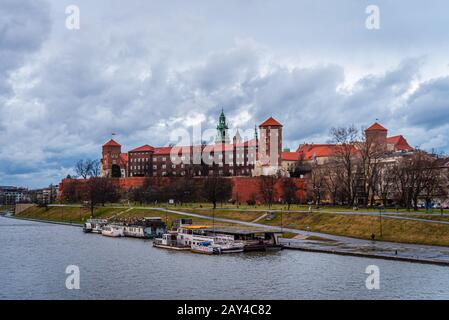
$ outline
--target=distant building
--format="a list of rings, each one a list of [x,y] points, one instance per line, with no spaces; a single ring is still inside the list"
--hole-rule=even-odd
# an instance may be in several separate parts
[[[18,187],[12,186],[0,186],[0,204],[5,205],[12,205],[18,203],[24,202],[27,198],[27,194],[28,190],[25,188]]]
[[[338,153],[339,146],[335,144],[321,144],[307,143],[299,146],[295,152],[282,152],[282,159],[283,167],[289,171],[293,170],[300,160],[301,161],[315,163],[319,165],[325,163]],[[408,143],[404,136],[400,135],[391,137],[388,137],[388,130],[378,123],[376,122],[365,130],[366,143],[370,143],[377,149],[388,157],[394,157],[396,158],[413,150],[413,149]],[[357,153],[357,144],[354,145],[354,153]]]
[[[57,198],[58,194],[58,185],[50,185],[49,187],[45,188],[29,190],[28,193],[29,201],[40,204],[50,204],[55,202]]]

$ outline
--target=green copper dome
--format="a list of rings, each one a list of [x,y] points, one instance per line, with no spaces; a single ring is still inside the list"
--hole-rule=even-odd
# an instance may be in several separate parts
[[[227,132],[229,128],[228,127],[228,123],[227,125],[226,118],[224,112],[223,108],[219,117],[219,121],[217,127],[217,132],[216,143],[229,143],[229,137]]]

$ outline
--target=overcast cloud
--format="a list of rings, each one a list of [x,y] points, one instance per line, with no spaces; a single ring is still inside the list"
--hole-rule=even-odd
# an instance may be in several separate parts
[[[360,127],[369,125],[377,119],[390,130],[390,135],[404,134],[412,146],[449,152],[449,55],[447,33],[449,26],[449,2],[431,1],[291,0],[273,1],[253,0],[209,1],[203,0],[175,1],[99,0],[95,1],[27,0],[1,0],[0,9],[0,185],[8,184],[35,187],[56,183],[71,171],[75,162],[82,158],[100,158],[102,145],[113,131],[125,150],[149,143],[154,146],[168,145],[171,131],[201,122],[204,129],[214,127],[222,106],[232,127],[250,128],[272,115],[284,124],[284,146],[294,149],[302,142],[326,142],[330,127],[352,124]],[[65,29],[65,7],[70,4],[78,5],[81,11],[81,29],[77,31]],[[381,29],[374,31],[365,28],[365,7],[370,4],[378,4],[381,14]]]

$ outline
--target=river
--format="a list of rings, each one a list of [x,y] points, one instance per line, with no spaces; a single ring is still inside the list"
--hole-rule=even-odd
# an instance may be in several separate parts
[[[208,256],[182,252],[174,252],[152,247],[151,241],[127,238],[113,239],[94,234],[84,234],[80,228],[19,220],[0,217],[0,299],[449,299],[449,267],[355,257],[287,250],[271,253],[244,253],[232,255]],[[365,270],[368,265],[377,265],[380,271],[380,290],[368,290],[365,285],[366,277]],[[80,271],[80,290],[68,290],[65,284],[67,275],[65,271],[68,265],[77,265]]]

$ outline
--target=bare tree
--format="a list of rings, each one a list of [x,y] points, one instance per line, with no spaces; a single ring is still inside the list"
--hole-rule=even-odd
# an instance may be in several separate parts
[[[89,173],[90,177],[96,177],[100,176],[100,161],[98,160],[88,160],[90,163],[90,171]]]
[[[374,190],[375,195],[380,199],[381,199],[384,207],[388,206],[388,200],[392,198],[393,193],[395,184],[395,172],[394,163],[389,162],[385,162],[379,164],[376,178],[374,182],[375,185]]]
[[[75,168],[75,170],[76,174],[84,179],[87,179],[89,176],[91,168],[90,167],[90,161],[88,160],[80,160],[76,163]]]
[[[80,184],[78,180],[66,179],[63,184],[62,186],[61,195],[62,200],[69,203],[77,203],[80,199],[79,188],[80,190]]]
[[[362,131],[363,133],[360,142],[356,142],[357,151],[357,157],[355,162],[356,166],[355,173],[356,171],[356,190],[354,190],[357,202],[357,204],[368,205],[369,202],[372,206],[374,204],[376,183],[376,179],[378,179],[379,171],[379,166],[382,156],[386,153],[377,145],[376,145],[373,139],[367,139],[366,135],[366,131]]]
[[[338,198],[342,196],[342,190],[341,183],[343,175],[343,169],[341,165],[337,162],[331,160],[324,163],[321,168],[324,176],[323,183],[325,189],[328,193],[332,204],[334,205],[338,202]]]
[[[271,208],[273,202],[276,194],[275,187],[275,186],[277,178],[276,176],[269,175],[271,176],[260,176],[259,181],[259,191],[263,198],[265,203],[268,204],[269,208]]]
[[[99,160],[93,160],[88,159],[84,160],[80,160],[76,163],[75,168],[75,170],[76,174],[84,179],[86,179],[90,177],[98,177],[100,174],[100,164]]]
[[[213,209],[216,209],[217,202],[228,200],[232,197],[232,184],[230,179],[222,177],[216,175],[207,176],[204,180],[203,187],[203,196],[205,199],[213,204]]]
[[[338,162],[344,169],[342,173],[343,174],[341,182],[344,188],[346,201],[348,205],[353,205],[355,198],[355,170],[357,162],[355,145],[358,137],[358,130],[353,126],[346,127],[332,128],[330,132],[331,140],[337,145],[334,157],[336,162]]]
[[[290,210],[290,206],[297,201],[297,193],[298,188],[293,179],[289,178],[283,178],[281,181],[283,196],[285,200],[288,205],[288,210]]]
[[[408,209],[413,208],[417,212],[420,198],[424,198],[428,204],[435,196],[445,193],[445,180],[441,174],[436,158],[420,150],[416,150],[412,155],[405,156],[396,163],[393,167],[393,174],[396,193],[396,199],[404,206]]]
[[[87,202],[91,211],[91,215],[94,216],[94,209],[96,205],[100,204],[104,206],[108,202],[114,202],[119,200],[119,194],[116,186],[110,178],[93,177],[88,180],[87,181],[84,189],[83,200]]]
[[[309,180],[308,189],[308,194],[313,200],[317,207],[319,207],[325,191],[325,181],[324,170],[323,166],[314,163],[311,168],[311,172]]]

